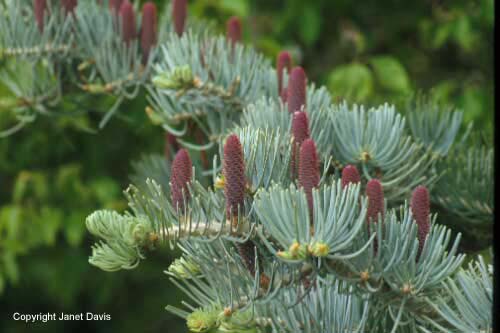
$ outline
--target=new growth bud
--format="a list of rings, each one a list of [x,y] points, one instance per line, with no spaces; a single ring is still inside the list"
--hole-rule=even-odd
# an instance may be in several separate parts
[[[149,54],[152,47],[156,44],[157,40],[157,12],[156,5],[152,2],[148,2],[143,5],[142,15],[141,30],[141,39],[142,59],[142,63],[146,64],[149,58]]]
[[[306,107],[306,92],[307,78],[305,72],[302,67],[294,67],[291,72],[289,77],[287,91],[287,96],[288,110],[291,114],[296,111],[300,111],[302,106]]]
[[[292,125],[292,132],[293,142],[292,146],[291,167],[291,176],[293,180],[297,177],[298,169],[298,162],[300,147],[304,140],[308,139],[310,135],[309,130],[308,117],[306,112],[300,111],[302,112],[296,112],[293,114]]]
[[[184,203],[188,198],[189,193],[189,189],[188,185],[192,179],[192,163],[188,153],[185,149],[180,149],[176,155],[172,164],[171,171],[171,177],[170,181],[171,187],[171,196],[173,207],[182,211],[185,209]]]
[[[418,235],[419,245],[418,258],[422,251],[426,238],[429,233],[430,229],[430,202],[428,190],[425,186],[418,186],[413,192],[411,202],[411,209],[413,217],[417,224],[418,228]]]
[[[179,37],[183,34],[185,26],[185,23],[187,15],[187,0],[173,0],[172,5],[172,16],[174,24],[174,27],[175,31]]]
[[[361,181],[359,173],[357,169],[354,165],[348,165],[343,168],[341,178],[342,188],[344,188],[351,183],[355,184],[360,182]]]
[[[278,92],[281,96],[283,93],[283,75],[285,69],[288,74],[289,74],[291,70],[292,60],[290,54],[286,51],[282,51],[278,54],[277,59],[277,70],[278,88]]]
[[[306,139],[302,144],[300,149],[299,168],[299,173],[298,178],[299,182],[299,186],[303,188],[307,198],[308,208],[309,208],[310,222],[313,223],[313,202],[312,189],[318,187],[320,179],[319,162],[315,142],[311,139]]]
[[[129,45],[130,41],[136,37],[136,28],[135,15],[133,7],[131,3],[127,0],[125,0],[122,4],[120,8],[121,27],[122,33],[122,39]]]
[[[224,192],[226,200],[226,210],[228,218],[232,219],[234,225],[237,223],[238,210],[242,212],[244,203],[245,185],[245,170],[243,149],[239,140],[238,136],[233,134],[228,137],[224,146],[223,175],[225,180],[224,187]]]
[[[227,22],[227,29],[226,31],[227,35],[227,39],[230,40],[234,47],[235,43],[240,42],[242,38],[242,31],[241,22],[239,18],[235,16],[232,16]]]
[[[47,7],[46,0],[34,0],[33,4],[34,8],[34,12],[35,18],[38,28],[40,32],[43,32],[44,26],[44,17]]]

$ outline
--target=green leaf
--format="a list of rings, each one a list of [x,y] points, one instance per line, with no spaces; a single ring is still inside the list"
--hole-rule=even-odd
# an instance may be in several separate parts
[[[299,32],[301,37],[306,44],[310,45],[317,41],[320,32],[321,22],[321,16],[317,8],[309,6],[304,8],[304,9],[300,18],[300,28]]]
[[[370,63],[372,67],[378,82],[383,88],[392,92],[399,93],[404,93],[410,90],[410,85],[408,75],[405,69],[401,63],[395,58],[391,56],[378,56],[371,58]]]
[[[367,66],[359,63],[348,64],[340,66],[330,73],[328,79],[328,87],[332,94],[337,98],[350,100],[352,102],[360,102],[365,100],[370,97],[373,91],[373,75]]]
[[[248,6],[248,1],[246,0],[222,0],[220,4],[220,7],[225,10],[229,11],[236,15],[243,17],[247,16],[249,11]]]

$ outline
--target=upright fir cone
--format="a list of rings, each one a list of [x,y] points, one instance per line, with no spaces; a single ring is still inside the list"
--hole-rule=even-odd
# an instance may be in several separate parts
[[[164,153],[167,160],[171,159],[172,152],[173,153],[179,150],[179,144],[177,141],[176,136],[168,132],[165,135],[165,144]]]
[[[174,24],[174,29],[178,36],[181,37],[184,31],[187,14],[187,0],[173,0],[172,5],[172,16]]]
[[[367,223],[371,223],[369,221],[378,222],[378,214],[382,214],[381,215],[383,219],[384,213],[384,199],[383,188],[379,180],[375,179],[371,179],[367,184],[366,190],[366,194],[368,198],[367,218],[366,216]]]
[[[64,7],[64,11],[66,15],[74,12],[74,9],[77,5],[78,1],[76,0],[61,0],[62,6]]]
[[[182,211],[183,211],[185,207],[184,204],[187,199],[189,194],[189,190],[188,185],[192,179],[192,163],[190,157],[188,153],[185,149],[180,149],[177,153],[172,164],[171,171],[171,177],[170,181],[171,187],[171,196],[173,207]]]
[[[33,2],[34,10],[34,14],[37,25],[40,32],[43,32],[44,26],[44,16],[47,9],[47,5],[46,0],[34,0]]]
[[[289,75],[289,72],[290,74],[292,64],[292,60],[290,54],[286,51],[282,51],[278,54],[277,59],[277,70],[278,88],[278,92],[281,96],[283,93],[283,75],[285,69]]]
[[[109,0],[108,5],[110,10],[111,8],[112,12],[112,13],[117,14],[119,13],[123,0]]]
[[[299,185],[304,189],[307,199],[309,209],[310,221],[313,224],[313,199],[312,192],[313,188],[318,187],[320,179],[319,165],[319,161],[316,148],[315,142],[311,139],[306,139],[302,144],[300,149],[299,168],[299,176],[298,174]]]
[[[426,238],[430,231],[430,200],[428,191],[425,186],[418,186],[413,192],[411,202],[411,209],[413,217],[416,222],[418,227],[418,231],[419,249],[417,259],[419,258],[423,248]]]
[[[230,40],[233,46],[238,42],[240,42],[242,38],[242,29],[241,22],[239,18],[235,16],[233,16],[227,21],[227,25],[226,29],[227,39]]]
[[[345,188],[348,184],[353,183],[353,184],[360,183],[361,179],[359,173],[357,169],[354,165],[348,165],[343,168],[341,178],[342,188]]]
[[[135,15],[133,7],[131,3],[127,0],[125,0],[122,4],[120,8],[120,13],[122,33],[122,38],[128,45],[132,39],[136,38],[136,26]]]
[[[296,179],[298,172],[298,160],[300,151],[300,147],[304,140],[308,139],[310,135],[309,130],[308,117],[306,112],[302,111],[298,111],[293,114],[292,125],[292,135],[293,139],[291,157],[291,162],[290,167],[291,175],[292,179]]]
[[[157,40],[157,12],[156,5],[152,2],[146,2],[143,6],[142,12],[141,33],[142,64],[146,64],[149,58],[149,54],[152,47],[156,44]]]
[[[368,204],[366,220],[368,225],[371,222],[378,223],[378,215],[380,214],[383,219],[384,215],[384,201],[383,188],[379,180],[375,179],[371,179],[367,184],[366,191],[366,195],[368,198]],[[378,247],[377,239],[374,239],[374,248],[376,254]]]
[[[237,225],[238,209],[242,212],[244,203],[245,187],[246,183],[245,178],[245,169],[243,149],[239,140],[238,136],[233,134],[228,137],[224,146],[223,173],[225,181],[224,188],[224,192],[226,200],[226,208],[227,216],[232,222],[234,227]]]
[[[294,67],[291,72],[289,77],[287,91],[287,96],[288,110],[291,114],[296,111],[300,111],[302,106],[306,107],[306,92],[307,78],[305,72],[302,67]]]

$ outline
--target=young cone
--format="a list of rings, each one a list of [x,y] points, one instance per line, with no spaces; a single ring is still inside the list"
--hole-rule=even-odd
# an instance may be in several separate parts
[[[423,248],[426,238],[429,233],[430,229],[430,202],[428,190],[425,186],[418,186],[413,192],[411,202],[411,209],[413,217],[416,222],[418,227],[418,231],[419,249],[417,258],[419,258]]]
[[[44,26],[44,18],[45,12],[47,8],[46,0],[34,0],[33,2],[34,10],[34,14],[37,25],[40,32],[43,32]]]
[[[129,45],[130,41],[136,37],[136,28],[135,15],[133,7],[131,3],[127,0],[125,0],[122,4],[120,8],[120,13],[122,33],[122,39]]]
[[[283,92],[283,75],[285,69],[287,73],[290,73],[291,69],[292,61],[290,54],[286,51],[282,51],[278,54],[277,59],[277,70],[278,88],[278,92],[281,96]]]
[[[302,111],[293,113],[292,126],[292,134],[293,140],[291,162],[290,166],[291,168],[291,175],[292,179],[296,179],[298,171],[298,160],[300,149],[301,144],[310,136],[309,129],[308,118],[307,113]]]
[[[309,209],[310,221],[312,224],[313,220],[313,204],[312,189],[318,187],[320,179],[319,162],[316,148],[315,143],[312,139],[306,139],[302,144],[300,149],[299,168],[299,173],[298,178],[299,182],[299,186],[303,188],[306,195]]]
[[[300,111],[302,106],[306,107],[306,92],[307,78],[305,72],[302,67],[294,67],[291,72],[289,77],[287,91],[287,96],[288,110],[291,114],[296,111]]]
[[[343,168],[341,178],[342,188],[345,188],[348,184],[352,183],[355,184],[360,182],[361,181],[359,173],[357,169],[354,165],[348,165]]]
[[[61,0],[62,6],[64,7],[64,11],[66,15],[74,12],[74,9],[77,5],[78,0]]]
[[[142,63],[146,64],[149,58],[150,51],[152,47],[156,44],[157,40],[157,12],[156,5],[152,2],[148,2],[143,5],[142,15],[141,30],[141,39],[142,59]]]
[[[172,164],[171,171],[171,177],[170,181],[171,187],[171,196],[173,207],[180,210],[178,211],[183,211],[185,207],[184,204],[187,199],[189,194],[189,190],[188,185],[191,181],[192,177],[192,163],[188,153],[185,149],[180,149],[177,153]]]
[[[110,9],[111,9],[114,14],[118,14],[120,10],[123,0],[109,0],[108,5]]]
[[[235,16],[232,16],[227,22],[227,27],[226,31],[227,35],[227,39],[231,41],[231,42],[234,47],[234,44],[241,41],[242,35],[242,31],[241,22],[239,18]]]
[[[174,24],[174,27],[175,31],[179,37],[183,34],[187,15],[187,0],[173,0],[172,5],[172,16]]]
[[[226,207],[227,217],[231,219],[234,227],[237,223],[238,211],[242,212],[244,203],[245,185],[246,185],[245,176],[245,170],[243,149],[238,137],[233,134],[228,137],[224,146],[223,173],[225,181],[224,186],[224,192],[226,200]]]

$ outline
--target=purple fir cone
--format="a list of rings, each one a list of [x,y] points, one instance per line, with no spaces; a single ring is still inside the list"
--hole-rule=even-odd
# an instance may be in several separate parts
[[[306,139],[302,144],[300,148],[299,169],[298,182],[299,180],[299,186],[303,188],[306,195],[308,205],[309,209],[310,221],[311,225],[313,222],[313,199],[312,192],[313,188],[318,187],[320,179],[319,165],[319,161],[315,143],[312,139]]]
[[[242,38],[242,28],[241,21],[238,17],[234,16],[227,21],[226,28],[227,39],[230,40],[233,46],[238,42],[240,42]]]
[[[353,183],[353,184],[360,183],[361,179],[359,173],[357,169],[354,165],[348,165],[343,168],[341,178],[342,188],[345,188],[348,184]]]
[[[228,137],[224,146],[223,170],[224,180],[225,178],[224,192],[226,200],[226,207],[227,217],[232,220],[234,226],[237,224],[238,210],[242,213],[244,202],[245,188],[246,184],[245,177],[245,169],[243,149],[239,140],[238,136],[233,134]]]
[[[152,47],[156,44],[157,40],[157,12],[156,5],[152,2],[148,2],[143,5],[142,15],[141,30],[141,39],[142,59],[142,63],[146,64],[149,58],[149,54]]]
[[[61,0],[62,6],[64,7],[64,11],[66,15],[70,13],[72,14],[73,13],[75,8],[77,5],[78,1],[76,0]]]
[[[283,74],[285,70],[289,75],[290,73],[292,64],[292,60],[290,54],[286,51],[282,51],[278,54],[277,59],[277,70],[278,88],[278,92],[281,96],[283,92]]]
[[[310,137],[308,119],[307,113],[302,111],[298,111],[293,114],[292,125],[292,134],[293,140],[291,156],[291,161],[290,168],[292,180],[296,178],[298,173],[298,162],[300,151],[300,147],[303,142]]]
[[[172,16],[174,24],[174,29],[178,36],[181,37],[184,31],[187,14],[187,0],[173,0],[172,5]]]
[[[44,16],[47,9],[47,5],[46,0],[34,0],[33,2],[34,10],[34,14],[37,25],[40,32],[43,32],[44,26]]]
[[[132,39],[136,38],[136,26],[135,15],[133,7],[131,3],[127,0],[125,0],[122,4],[120,8],[120,15],[122,27],[122,38],[128,45]]]
[[[302,67],[294,67],[291,72],[289,77],[287,91],[287,96],[288,110],[291,114],[296,111],[300,111],[302,106],[305,108],[306,106],[306,92],[307,78],[305,72]]]
[[[413,192],[411,202],[411,209],[413,217],[417,224],[418,228],[418,233],[419,247],[418,256],[419,258],[423,249],[426,238],[430,231],[430,205],[429,192],[425,186],[418,186]]]
[[[171,196],[173,207],[180,210],[178,211],[183,211],[185,207],[184,205],[185,201],[187,201],[189,193],[189,189],[188,185],[191,181],[192,177],[192,163],[190,157],[188,153],[185,149],[180,149],[176,155],[172,164],[171,171],[171,177],[170,181],[171,187]]]

